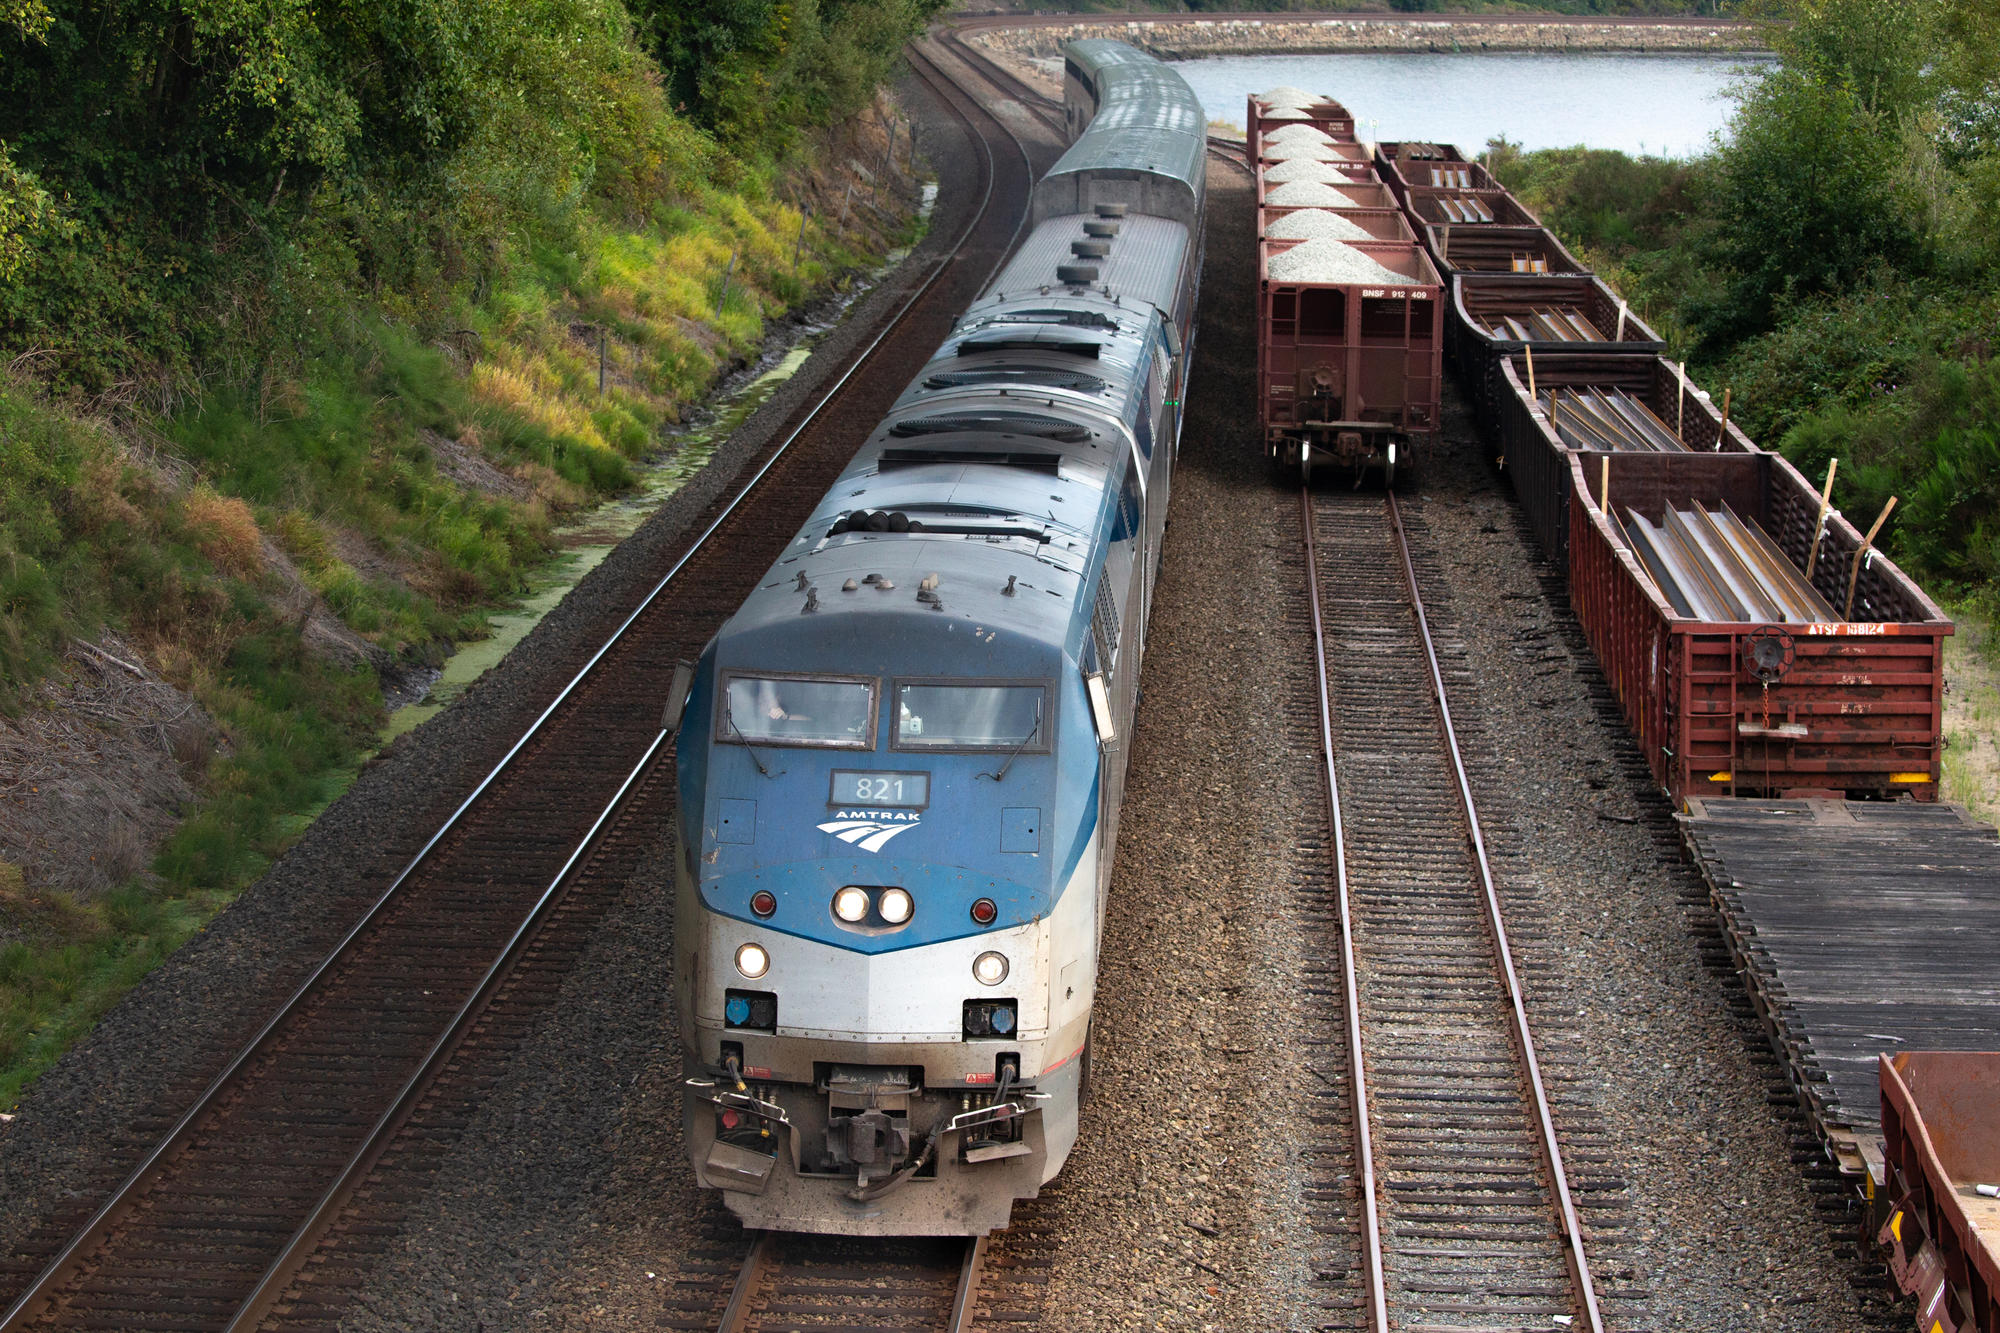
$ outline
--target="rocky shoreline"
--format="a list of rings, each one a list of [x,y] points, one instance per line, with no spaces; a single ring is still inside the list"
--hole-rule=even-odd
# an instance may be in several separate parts
[[[1113,38],[1126,41],[1166,60],[1223,55],[1284,55],[1338,53],[1573,52],[1610,53],[1681,53],[1752,52],[1764,50],[1761,29],[1754,25],[1717,21],[1572,21],[1550,16],[1500,20],[1448,17],[1346,16],[1276,20],[1252,18],[1103,21],[993,28],[966,32],[966,38],[997,54],[1030,59],[1056,56],[1064,42],[1081,38]]]

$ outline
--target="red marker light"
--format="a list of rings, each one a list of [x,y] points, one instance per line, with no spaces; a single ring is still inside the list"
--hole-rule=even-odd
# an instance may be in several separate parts
[[[768,891],[759,891],[754,893],[750,901],[751,910],[759,917],[769,917],[776,911],[777,901],[774,895]]]
[[[997,919],[997,906],[992,899],[982,898],[977,900],[971,905],[970,914],[975,923],[983,926],[992,924]]]
[[[733,1109],[724,1109],[720,1114],[720,1119],[725,1129],[730,1130],[737,1128],[741,1118],[739,1112]]]

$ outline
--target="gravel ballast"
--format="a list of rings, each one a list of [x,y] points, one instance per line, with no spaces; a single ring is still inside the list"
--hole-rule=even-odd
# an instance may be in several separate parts
[[[1295,207],[1302,206],[1339,209],[1350,209],[1364,206],[1351,194],[1333,185],[1318,180],[1297,180],[1283,183],[1266,192],[1266,204],[1275,207]]]
[[[1329,144],[1334,142],[1331,135],[1313,125],[1296,123],[1284,125],[1263,137],[1266,143],[1313,142]]]
[[[1288,249],[1271,253],[1267,261],[1268,276],[1273,280],[1298,283],[1361,284],[1365,283],[1396,284],[1406,280],[1367,255],[1340,241],[1320,239],[1304,241]]]
[[[1278,216],[1265,229],[1266,238],[1273,240],[1327,240],[1339,242],[1376,239],[1357,224],[1335,213],[1321,209],[1306,209]]]
[[[1353,179],[1329,159],[1293,158],[1280,161],[1264,171],[1266,181],[1281,183],[1300,181],[1316,181],[1335,184]]]
[[[1291,141],[1266,143],[1260,150],[1262,157],[1275,162],[1308,161],[1322,162],[1362,160],[1361,150],[1349,151],[1331,144],[1308,140]]]

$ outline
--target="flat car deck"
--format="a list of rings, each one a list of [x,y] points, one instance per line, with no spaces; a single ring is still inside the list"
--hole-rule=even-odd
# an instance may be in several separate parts
[[[1994,965],[1994,941],[2000,938],[2000,836],[1956,805],[1938,803],[1690,798],[1682,830],[1721,914],[1731,949],[1811,1117],[1844,1166],[1857,1171],[1880,1133],[1878,1052],[1991,1050],[2000,1044],[2000,969]]]

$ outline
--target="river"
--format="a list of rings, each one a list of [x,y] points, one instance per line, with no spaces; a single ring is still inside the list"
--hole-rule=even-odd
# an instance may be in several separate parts
[[[1765,58],[1728,54],[1518,53],[1419,53],[1209,57],[1175,64],[1213,118],[1242,127],[1248,94],[1284,84],[1328,94],[1349,107],[1362,139],[1454,143],[1475,154],[1496,134],[1530,149],[1577,145],[1673,157],[1698,155],[1725,126],[1734,107],[1728,90],[1746,74],[1768,66]]]

